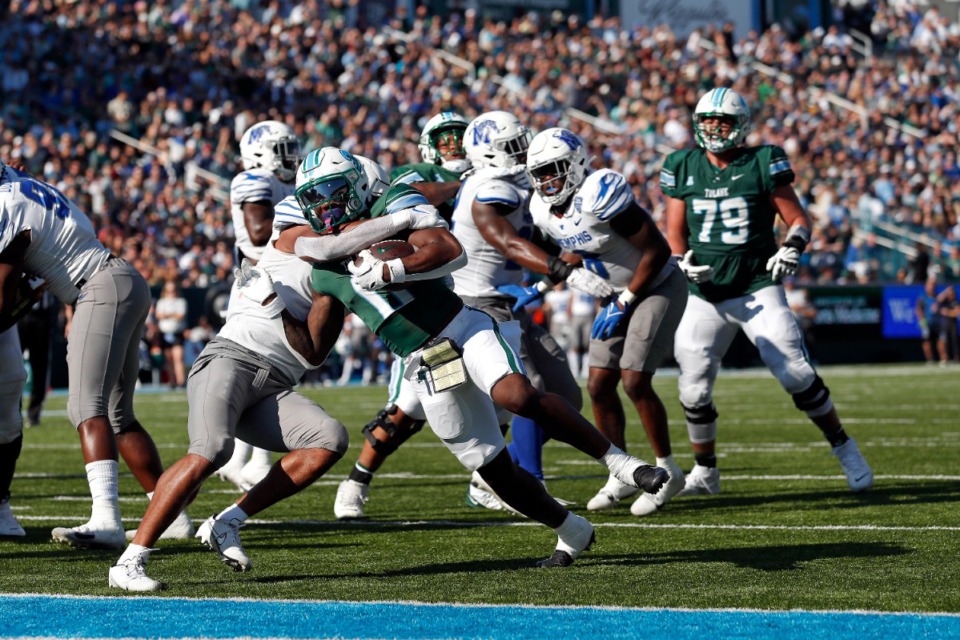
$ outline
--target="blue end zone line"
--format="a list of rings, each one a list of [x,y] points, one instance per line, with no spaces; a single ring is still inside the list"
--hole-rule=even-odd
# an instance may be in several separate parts
[[[436,604],[393,602],[360,602],[174,598],[23,595],[0,595],[0,637],[68,638],[167,638],[180,637],[237,638],[455,638],[657,638],[729,638],[790,640],[862,640],[866,638],[913,637],[944,639],[960,637],[960,613],[885,613],[881,612],[640,609],[605,607],[563,607]]]

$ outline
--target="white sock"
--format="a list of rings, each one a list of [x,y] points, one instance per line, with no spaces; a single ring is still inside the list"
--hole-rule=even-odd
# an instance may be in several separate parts
[[[235,438],[234,441],[234,451],[229,461],[223,466],[233,468],[241,468],[245,464],[253,449],[251,445],[239,439]]]
[[[120,516],[118,496],[118,462],[113,460],[101,460],[90,463],[85,466],[92,499],[92,511],[91,520],[113,527],[120,527]]]
[[[674,469],[678,466],[671,454],[665,457],[656,457],[656,466],[666,469],[670,471]]]
[[[582,535],[585,531],[584,523],[585,519],[576,515],[572,512],[568,512],[567,516],[561,525],[555,529],[558,536],[558,540],[557,549],[569,553],[574,560],[588,541],[582,541],[576,540],[578,533]],[[580,544],[580,548],[576,548],[564,540]]]
[[[140,555],[143,555],[145,562],[148,558],[151,550],[150,548],[135,544],[129,544],[115,564],[119,564],[131,560]]]
[[[256,466],[272,466],[271,451],[257,447],[253,447],[250,459],[250,462]]]
[[[621,481],[632,486],[636,486],[633,480],[633,472],[642,462],[625,452],[615,445],[611,444],[610,449],[599,460],[609,469],[610,473],[616,477]]]
[[[243,523],[249,517],[237,504],[233,504],[215,516],[217,520],[223,520],[228,522],[232,520],[236,520],[240,523]]]

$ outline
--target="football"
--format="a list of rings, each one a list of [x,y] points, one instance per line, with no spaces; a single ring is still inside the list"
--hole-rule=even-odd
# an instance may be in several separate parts
[[[367,248],[376,258],[382,261],[386,261],[405,257],[415,252],[415,247],[406,241],[399,239],[387,239],[373,244]],[[353,262],[358,265],[360,260],[358,256]]]

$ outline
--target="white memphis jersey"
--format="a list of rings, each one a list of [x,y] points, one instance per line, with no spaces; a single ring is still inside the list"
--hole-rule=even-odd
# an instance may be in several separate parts
[[[505,217],[513,226],[521,238],[530,239],[534,231],[533,222],[529,209],[529,191],[514,184],[509,179],[485,178],[480,174],[468,178],[462,185],[456,201],[451,223],[451,231],[463,247],[468,259],[467,264],[453,273],[455,293],[461,296],[474,297],[507,297],[495,290],[497,286],[508,284],[520,285],[523,278],[523,268],[518,264],[508,260],[496,249],[483,238],[473,219],[472,208],[474,201],[486,204],[502,204],[511,207],[513,211]]]
[[[249,300],[242,295],[242,290],[233,286],[228,304],[226,322],[218,334],[267,358],[293,380],[299,380],[308,369],[317,368],[310,364],[287,343],[281,317],[277,316],[272,318],[267,315],[260,304]],[[288,312],[297,320],[305,321],[312,306],[311,265],[293,255],[276,250],[272,242],[267,245],[255,269],[266,271],[272,279],[278,295],[283,301]]]
[[[562,217],[551,214],[551,206],[535,193],[531,200],[530,208],[535,224],[564,250],[581,255],[589,269],[606,278],[616,290],[620,291],[627,287],[642,256],[642,252],[627,239],[612,229],[610,223],[618,215],[626,211],[634,201],[632,189],[622,174],[608,169],[602,169],[587,176],[576,194],[571,198],[567,209]],[[654,286],[664,279],[669,271],[666,267],[650,286]]]
[[[274,219],[272,225],[272,231],[269,245],[279,237],[280,232],[284,229],[294,225],[304,225],[308,223],[294,194],[290,194],[274,206]]]
[[[252,260],[259,260],[265,247],[252,245],[245,222],[242,205],[251,202],[269,202],[274,206],[288,196],[293,195],[295,188],[295,183],[283,183],[270,169],[256,168],[241,172],[232,180],[230,189],[231,212],[237,249]]]
[[[56,188],[5,165],[0,173],[0,252],[4,251],[16,236],[25,230],[30,230],[31,240],[25,255],[24,271],[44,279],[48,290],[65,304],[73,304],[80,293],[78,285],[90,279],[111,257],[110,252],[99,242],[92,224],[86,215]]]

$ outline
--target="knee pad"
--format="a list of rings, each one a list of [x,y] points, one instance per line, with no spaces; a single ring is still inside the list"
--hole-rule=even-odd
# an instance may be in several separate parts
[[[391,404],[379,412],[373,420],[363,427],[362,433],[376,452],[385,456],[393,453],[401,445],[416,433],[420,431],[425,424],[425,420],[415,420],[409,428],[398,428],[388,417],[397,413],[398,406]],[[379,440],[374,436],[373,430],[378,427],[387,434],[386,440]]]
[[[829,390],[825,385],[819,375],[816,375],[812,384],[805,390],[792,395],[795,406],[809,417],[813,418],[825,415],[833,409],[833,406]]]
[[[689,439],[693,443],[700,443],[713,442],[716,438],[718,413],[715,406],[712,402],[709,404],[697,407],[693,407],[683,406],[686,419]]]

